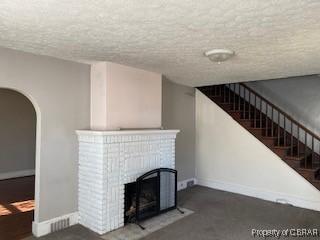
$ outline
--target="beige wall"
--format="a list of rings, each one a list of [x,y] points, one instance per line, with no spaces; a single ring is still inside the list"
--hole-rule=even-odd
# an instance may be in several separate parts
[[[293,205],[313,209],[320,210],[320,192],[302,177],[286,164],[268,148],[235,121],[225,112],[203,94],[197,90],[196,97],[196,177],[200,185],[202,185],[233,192],[260,198],[272,201],[287,202]]]
[[[37,112],[37,118],[38,122],[37,131],[40,146],[37,150],[39,151],[39,158],[36,164],[36,180],[39,184],[38,193],[36,193],[37,207],[40,212],[36,212],[35,219],[36,222],[42,221],[77,211],[77,202],[78,144],[75,129],[89,129],[90,103],[90,68],[88,65],[71,62],[48,57],[40,56],[12,50],[0,48],[0,87],[15,89],[21,92],[30,98],[35,105]]]
[[[180,181],[196,177],[195,176],[195,95],[195,90],[194,88],[176,84],[163,78],[162,91],[162,123],[165,129],[179,129],[180,133],[177,135],[176,144],[176,168],[178,171],[178,180]]]
[[[32,173],[35,168],[35,164],[36,122],[36,113],[32,104],[28,98],[17,92],[7,89],[0,89],[0,156],[0,180],[2,176],[15,177],[24,176],[27,172]]]
[[[107,62],[94,64],[91,69],[91,128],[97,130],[113,130],[121,128],[157,128],[161,127],[161,74],[146,71],[113,63]]]

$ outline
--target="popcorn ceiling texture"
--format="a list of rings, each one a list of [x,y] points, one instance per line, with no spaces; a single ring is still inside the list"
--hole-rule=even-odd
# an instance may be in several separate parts
[[[197,1],[187,0],[154,1],[142,0],[137,1],[73,0],[64,1],[46,0],[30,0],[26,1],[12,0],[0,0],[0,45],[29,52],[79,61],[111,61],[164,74],[169,79],[186,85],[195,86],[217,83],[278,78],[283,77],[320,73],[320,0],[292,0],[272,1],[250,0],[245,1],[237,0],[201,0]],[[220,65],[211,62],[203,56],[203,52],[213,48],[229,48],[236,51],[236,57]]]

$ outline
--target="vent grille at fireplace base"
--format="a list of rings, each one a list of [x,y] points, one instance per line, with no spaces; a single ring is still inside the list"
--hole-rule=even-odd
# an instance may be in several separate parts
[[[125,185],[125,213],[124,215],[125,223],[130,222],[138,222],[145,219],[152,217],[172,209],[176,208],[177,200],[177,171],[173,169],[167,168],[158,168],[146,173],[137,179],[136,182],[130,183]]]
[[[70,219],[68,218],[64,219],[62,219],[56,222],[52,223],[51,222],[50,229],[50,233],[52,233],[58,231],[59,231],[66,228],[70,226]]]

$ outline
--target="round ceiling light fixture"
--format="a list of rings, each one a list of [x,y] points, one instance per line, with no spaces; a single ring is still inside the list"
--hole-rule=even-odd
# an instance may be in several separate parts
[[[220,63],[225,61],[229,59],[235,55],[235,52],[231,50],[227,49],[212,49],[214,50],[207,51],[203,54],[207,57],[211,60],[211,61],[216,62],[220,64]]]

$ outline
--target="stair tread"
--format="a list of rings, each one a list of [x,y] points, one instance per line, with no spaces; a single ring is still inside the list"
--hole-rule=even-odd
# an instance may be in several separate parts
[[[306,157],[302,156],[298,157],[299,156],[285,156],[285,159],[288,160],[298,160],[296,161],[300,160],[299,161],[304,159]]]
[[[245,118],[240,118],[241,121],[246,121],[250,122],[248,121],[252,122],[252,119],[247,119],[249,118],[243,119]]]
[[[289,149],[292,147],[288,146],[273,146],[273,148],[280,149]]]
[[[315,168],[304,168],[300,167],[296,169],[299,171],[304,171],[315,172],[319,170],[320,168],[319,167]]]
[[[272,136],[274,137],[270,136],[263,136],[263,138],[270,139],[277,139],[279,137]]]

